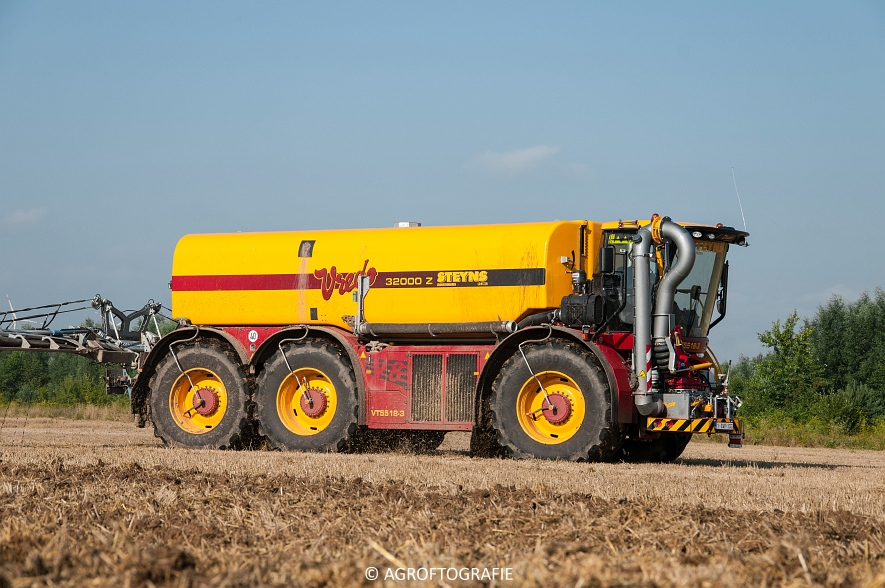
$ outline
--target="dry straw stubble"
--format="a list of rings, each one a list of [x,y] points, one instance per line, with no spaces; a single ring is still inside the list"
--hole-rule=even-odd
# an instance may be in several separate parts
[[[195,586],[384,585],[364,579],[366,566],[392,567],[379,548],[411,567],[511,567],[516,585],[716,585],[725,577],[737,585],[874,585],[885,556],[885,457],[875,452],[757,448],[734,451],[715,444],[690,445],[684,461],[667,465],[589,464],[471,459],[464,454],[464,436],[452,435],[438,455],[312,455],[270,452],[206,452],[163,449],[145,432],[122,423],[46,420],[8,423],[0,434],[0,572],[16,586],[143,585]]]

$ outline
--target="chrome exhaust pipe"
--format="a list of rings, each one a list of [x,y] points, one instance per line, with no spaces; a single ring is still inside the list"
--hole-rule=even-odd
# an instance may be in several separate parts
[[[631,255],[634,266],[634,329],[633,368],[639,384],[634,392],[634,403],[641,416],[657,416],[665,413],[666,409],[661,400],[654,400],[651,390],[652,381],[650,371],[654,368],[652,358],[653,345],[665,345],[672,331],[673,325],[672,307],[678,285],[689,275],[695,260],[694,242],[689,232],[668,217],[661,218],[654,214],[650,224],[641,228],[635,236]],[[677,249],[677,263],[664,275],[658,286],[653,316],[651,310],[650,261],[654,244],[662,244],[666,239],[675,242]]]

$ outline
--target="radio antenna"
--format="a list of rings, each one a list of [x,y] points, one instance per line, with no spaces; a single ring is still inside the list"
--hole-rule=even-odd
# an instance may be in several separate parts
[[[7,292],[6,295],[10,309],[11,312],[13,317],[13,329],[17,329],[17,317],[10,298]]]
[[[733,181],[739,203],[742,219],[744,227],[744,232],[747,232],[747,228],[743,210],[741,200],[736,182],[735,172],[733,166],[732,169]]]

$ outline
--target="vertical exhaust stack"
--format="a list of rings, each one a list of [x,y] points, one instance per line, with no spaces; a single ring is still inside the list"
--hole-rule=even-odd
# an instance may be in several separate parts
[[[651,392],[652,344],[665,346],[673,327],[672,307],[677,287],[689,275],[695,260],[694,242],[689,232],[668,217],[653,215],[651,223],[641,228],[635,237],[632,255],[634,266],[634,332],[633,367],[639,383],[634,393],[634,402],[641,416],[655,416],[665,413],[665,408],[661,400],[654,400]],[[650,260],[652,255],[652,244],[661,245],[666,240],[672,241],[677,246],[677,263],[664,275],[658,286],[653,316],[651,310]]]

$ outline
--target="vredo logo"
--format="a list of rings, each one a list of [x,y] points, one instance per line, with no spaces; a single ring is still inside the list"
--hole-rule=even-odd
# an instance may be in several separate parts
[[[370,279],[370,285],[374,284],[377,274],[375,267],[368,267],[369,260],[365,260],[362,269],[356,272],[338,272],[336,266],[332,265],[330,269],[323,268],[315,270],[313,276],[320,281],[322,295],[325,300],[330,300],[333,292],[337,290],[339,294],[343,295],[352,291],[357,287],[358,277],[367,275]]]

